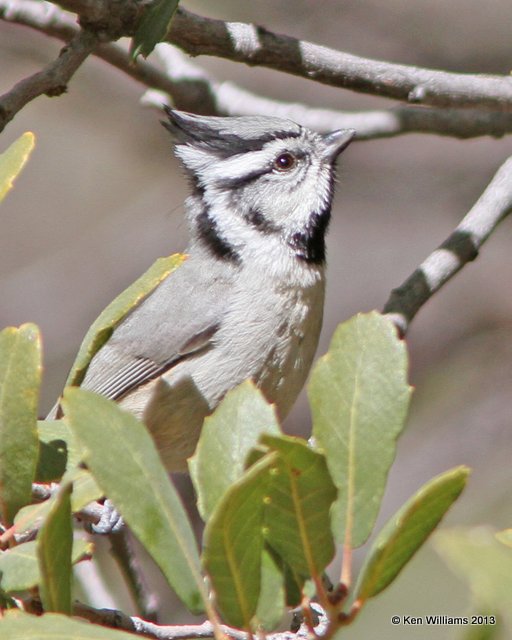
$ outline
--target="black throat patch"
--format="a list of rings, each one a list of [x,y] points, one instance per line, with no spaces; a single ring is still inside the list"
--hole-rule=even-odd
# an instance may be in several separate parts
[[[320,212],[311,214],[308,223],[303,231],[293,234],[288,241],[289,246],[294,250],[297,258],[311,264],[324,264],[326,255],[325,238],[329,223],[331,206],[330,206]]]

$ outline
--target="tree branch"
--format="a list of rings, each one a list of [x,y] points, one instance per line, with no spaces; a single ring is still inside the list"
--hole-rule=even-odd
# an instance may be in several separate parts
[[[508,76],[454,73],[386,62],[360,57],[288,36],[274,33],[262,27],[251,24],[218,20],[199,16],[179,7],[166,39],[191,55],[211,55],[254,66],[262,66],[313,80],[324,84],[413,103],[440,107],[461,108],[480,108],[512,112],[512,79]],[[101,0],[58,0],[61,6],[80,15],[82,23],[89,24],[105,20],[111,3]],[[139,0],[125,0],[123,7],[127,15],[141,6]],[[128,28],[124,35],[132,35]],[[129,22],[124,19],[125,29]]]
[[[360,139],[388,136],[411,131],[427,131],[460,137],[487,134],[499,136],[511,129],[511,114],[459,109],[442,109],[402,107],[391,111],[378,111],[355,114],[308,108],[302,105],[281,103],[257,96],[229,83],[220,83],[177,53],[167,49],[163,57],[167,73],[163,73],[147,63],[130,65],[128,54],[117,46],[110,44],[99,47],[95,53],[145,84],[170,92],[179,107],[193,110],[208,97],[207,108],[210,112],[242,115],[248,113],[276,114],[294,119],[318,130],[352,127],[357,129]],[[503,166],[475,206],[453,233],[402,285],[393,291],[384,311],[392,315],[403,334],[407,331],[409,323],[424,303],[465,264],[476,257],[480,246],[508,211],[510,197],[502,176],[510,170],[508,161]],[[280,61],[292,54],[292,45],[304,52],[317,52],[320,60],[335,60],[338,55],[341,68],[345,54],[245,25],[202,18],[181,10],[174,22],[169,36],[192,53],[207,53],[226,56],[227,38],[235,60],[267,65],[265,56],[275,56],[277,49],[281,51]],[[80,31],[60,12],[54,11],[50,19],[35,15],[28,5],[41,7],[41,3],[0,0],[0,17],[19,21],[61,38],[74,34],[70,45],[64,48],[59,58],[42,71],[22,81],[0,99],[0,130],[25,103],[42,93],[56,94],[65,90],[65,84],[98,42],[97,38],[87,31]],[[393,73],[401,75],[403,87],[413,78],[419,78],[430,73],[431,85],[441,87],[449,79],[454,82],[452,95],[457,96],[466,86],[468,104],[478,103],[480,95],[492,86],[497,93],[490,102],[484,98],[480,106],[494,105],[508,111],[512,79],[487,76],[466,76],[370,61],[375,67],[368,77],[378,69],[391,81]],[[61,4],[81,13],[83,20],[104,19],[106,3],[102,0],[63,0]],[[349,55],[347,59],[357,66],[362,60]],[[486,233],[478,226],[482,221],[488,225]],[[472,91],[478,85],[480,93]],[[293,73],[293,69],[281,68]]]
[[[156,622],[158,617],[158,596],[150,588],[145,578],[142,566],[133,545],[133,541],[127,527],[121,527],[120,530],[110,534],[109,538],[111,545],[112,554],[124,576],[126,585],[128,586],[139,613],[145,620]]]
[[[329,85],[413,103],[442,107],[473,107],[512,112],[512,77],[453,73],[379,61],[360,57],[281,34],[277,34],[255,25],[204,18],[179,8],[166,39],[192,55],[211,55],[251,65],[261,66],[303,77]]]
[[[210,74],[193,63],[175,48],[161,44],[157,46],[156,52],[164,67],[167,77],[180,87],[179,94],[172,94],[177,107],[189,110],[192,103],[194,112],[200,107],[201,112],[223,115],[269,115],[288,118],[320,132],[327,132],[335,129],[354,128],[357,132],[357,140],[366,140],[415,132],[432,133],[460,138],[469,138],[482,135],[500,136],[512,131],[512,114],[463,109],[444,109],[400,106],[394,109],[357,112],[351,112],[314,108],[297,103],[288,103],[259,96],[229,82],[220,82]],[[188,95],[184,96],[181,90],[181,85],[188,87]],[[153,101],[154,106],[160,106],[161,98]],[[193,90],[196,96],[190,95]],[[185,103],[180,102],[185,97]]]
[[[502,165],[478,200],[454,231],[414,272],[402,285],[392,291],[389,299],[384,308],[384,313],[389,314],[397,326],[401,334],[405,335],[412,320],[423,305],[466,264],[476,258],[481,247],[497,226],[512,210],[512,155]]]
[[[87,31],[79,31],[68,45],[63,48],[57,58],[40,71],[20,81],[9,91],[0,97],[0,132],[4,129],[6,125],[28,102],[41,95],[45,94],[51,97],[60,95],[66,91],[68,82],[78,68],[96,46],[98,41],[96,35]]]
[[[214,637],[213,625],[207,621],[198,625],[159,625],[134,616],[129,616],[120,610],[102,609],[97,609],[81,603],[74,603],[74,615],[84,618],[95,624],[131,632],[147,637],[159,640],[184,640],[190,638],[201,639]],[[247,633],[236,629],[221,625],[221,629],[226,635],[234,640],[247,640]]]
[[[214,637],[213,625],[208,621],[198,625],[159,625],[149,622],[138,617],[130,616],[119,610],[103,609],[96,609],[76,601],[73,608],[74,615],[84,618],[93,623],[138,634],[159,640],[168,640],[205,639]],[[285,631],[268,635],[268,640],[305,640],[311,637],[309,629],[303,621],[297,631]],[[244,631],[220,624],[221,631],[229,638],[236,640],[249,640],[257,638]],[[314,603],[315,613],[319,616],[316,628],[317,637],[321,637],[327,626],[326,614],[317,603]]]
[[[257,25],[205,18],[179,8],[172,22],[167,38],[169,42],[178,46],[191,55],[211,55],[255,66],[261,66],[296,75],[329,85],[417,104],[455,108],[480,108],[508,112],[512,111],[512,79],[508,76],[454,73],[380,61],[357,56],[281,34],[277,34]],[[115,5],[116,26],[123,25],[125,35],[132,35],[135,24],[129,19],[139,15],[143,3],[138,0],[125,0],[121,3],[104,0],[58,0],[61,7],[79,14],[82,24],[92,25],[103,24],[109,19],[109,10]]]
[[[259,96],[229,82],[221,82],[197,65],[177,49],[167,45],[159,45],[156,51],[164,67],[163,72],[154,65],[139,59],[137,64],[132,64],[127,50],[113,44],[100,44],[93,53],[147,87],[155,88],[171,96],[176,107],[184,110],[207,114],[228,115],[272,115],[291,119],[320,132],[325,132],[340,128],[353,128],[357,130],[359,140],[367,140],[417,132],[429,133],[460,138],[468,138],[485,135],[499,137],[512,132],[512,113],[500,113],[470,109],[446,109],[400,106],[396,108],[359,112],[351,112],[314,108],[298,103],[288,103]],[[79,27],[70,15],[54,6],[31,0],[0,0],[0,18],[25,25],[54,37],[68,41],[79,33]],[[164,96],[149,92],[144,99],[146,103],[158,108],[167,100]]]

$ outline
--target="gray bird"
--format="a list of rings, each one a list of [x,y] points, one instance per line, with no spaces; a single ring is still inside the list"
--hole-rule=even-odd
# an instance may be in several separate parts
[[[186,460],[194,451],[204,418],[213,411],[229,389],[250,378],[276,407],[280,419],[286,416],[303,386],[315,353],[322,323],[325,282],[325,236],[329,222],[334,189],[336,159],[354,137],[354,130],[339,130],[323,136],[287,120],[271,117],[205,117],[167,109],[168,122],[163,123],[175,138],[175,152],[189,177],[193,194],[185,201],[190,234],[187,260],[126,317],[91,362],[81,387],[111,398],[145,422],[169,471],[186,471]]]

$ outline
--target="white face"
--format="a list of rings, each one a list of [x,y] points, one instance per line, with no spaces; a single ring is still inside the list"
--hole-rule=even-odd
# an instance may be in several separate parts
[[[235,207],[239,210],[256,209],[270,222],[281,227],[298,230],[305,224],[312,212],[320,212],[331,204],[332,196],[333,166],[331,161],[322,157],[324,146],[321,136],[305,130],[301,136],[273,140],[265,144],[261,150],[249,151],[221,159],[205,150],[188,146],[179,148],[177,152],[184,163],[197,177],[208,196],[229,194]]]
[[[230,246],[241,249],[245,246],[255,246],[265,236],[267,246],[270,238],[277,239],[299,258],[307,262],[323,263],[324,257],[324,237],[328,224],[333,194],[336,145],[342,149],[344,145],[289,122],[292,126],[284,130],[260,129],[259,136],[246,136],[223,129],[212,141],[198,136],[177,146],[176,153],[192,177],[196,188],[196,195],[203,207],[203,214],[215,228],[215,233]],[[207,129],[201,134],[206,137],[211,131]],[[236,119],[236,127],[240,127],[240,119]]]
[[[308,137],[304,135],[299,138],[291,138],[283,140],[276,140],[266,144],[262,151],[246,155],[245,161],[266,171],[260,177],[241,186],[236,196],[240,202],[253,209],[257,209],[266,220],[290,232],[300,231],[308,222],[312,213],[320,213],[331,207],[332,196],[333,168],[330,161],[323,159],[321,154],[322,142],[320,137]],[[237,161],[242,169],[244,163]]]

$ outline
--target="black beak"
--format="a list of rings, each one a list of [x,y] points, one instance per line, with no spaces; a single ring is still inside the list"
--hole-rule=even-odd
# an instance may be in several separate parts
[[[341,129],[323,135],[323,139],[325,147],[322,154],[325,159],[331,162],[334,162],[340,153],[345,150],[356,135],[356,131],[353,129]]]

